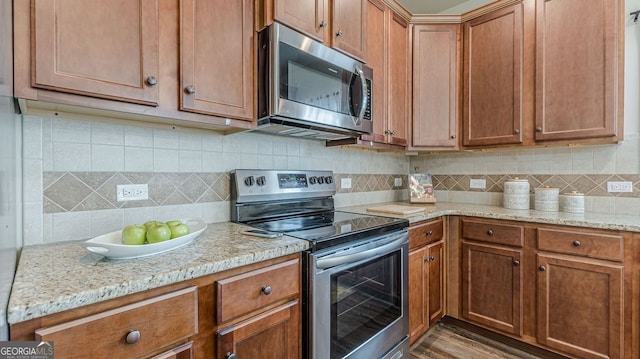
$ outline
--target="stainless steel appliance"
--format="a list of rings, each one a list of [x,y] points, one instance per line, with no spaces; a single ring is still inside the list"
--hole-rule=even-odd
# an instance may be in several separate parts
[[[357,137],[363,133],[370,133],[372,129],[372,118],[371,107],[373,71],[360,62],[280,24],[274,23],[260,32],[258,36],[258,131],[274,134],[326,140],[334,140]]]
[[[233,221],[247,224],[266,231],[281,233],[309,241],[311,249],[303,254],[303,357],[312,359],[343,358],[377,358],[396,359],[409,357],[407,303],[408,244],[408,220],[338,211],[334,209],[335,182],[331,171],[251,170],[236,170],[231,172],[231,217]]]

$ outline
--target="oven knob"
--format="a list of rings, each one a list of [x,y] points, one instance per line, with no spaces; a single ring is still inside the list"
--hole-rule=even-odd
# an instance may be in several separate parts
[[[318,185],[319,184],[323,184],[324,182],[324,177],[320,176],[317,178]]]
[[[309,178],[309,183],[313,185],[316,184],[317,180],[317,177],[313,176]]]
[[[249,176],[244,178],[244,182],[246,186],[253,186],[255,182],[254,178],[253,176]]]
[[[266,184],[266,180],[265,176],[261,176],[256,179],[256,183],[258,186],[262,186]]]
[[[329,184],[333,183],[333,180],[331,176],[327,176],[326,178],[325,176],[325,183]]]

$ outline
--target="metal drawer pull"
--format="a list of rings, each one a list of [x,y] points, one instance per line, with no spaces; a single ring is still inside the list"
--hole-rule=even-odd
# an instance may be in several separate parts
[[[428,257],[423,261],[427,262],[431,262],[435,260],[435,257],[434,256],[430,256]]]
[[[324,20],[322,20],[319,25],[321,29],[322,28],[325,28],[327,26],[327,22]]]
[[[270,295],[272,293],[272,289],[271,286],[267,285],[268,286],[263,286],[261,290],[262,293],[266,295]]]
[[[196,88],[193,86],[188,86],[185,88],[185,92],[188,94],[194,94],[196,92]]]
[[[146,81],[149,86],[153,86],[157,84],[157,79],[153,76],[149,76],[146,80]]]
[[[546,267],[544,266],[539,266],[539,271],[545,271],[546,269]]]
[[[236,357],[235,353],[227,352],[225,356],[225,359],[236,359]]]
[[[577,240],[576,240],[572,242],[573,246],[578,247],[581,245],[581,242]]]
[[[494,233],[495,232],[491,229],[490,228],[487,232],[487,235],[492,236]]]
[[[427,237],[428,236],[432,236],[433,234],[434,233],[430,230],[426,232]]]
[[[517,267],[518,266],[520,265],[520,261],[518,260],[514,260],[513,263],[513,265]]]
[[[141,336],[140,331],[136,330],[130,330],[127,334],[125,338],[125,342],[128,344],[133,344],[137,343],[140,339]]]

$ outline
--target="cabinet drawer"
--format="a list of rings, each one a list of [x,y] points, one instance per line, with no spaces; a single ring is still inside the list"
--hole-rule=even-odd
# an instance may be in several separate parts
[[[503,224],[499,224],[492,222],[462,219],[462,238],[487,242],[507,245],[519,247],[523,247],[524,237],[524,227],[519,225]]]
[[[36,330],[35,335],[37,341],[55,341],[55,352],[62,357],[85,358],[105,357],[120,358],[137,358],[149,352],[160,349],[170,344],[198,333],[197,296],[197,287],[190,287],[184,289],[132,304],[51,327]],[[135,331],[139,332],[139,338],[135,342]],[[135,343],[127,345],[127,337]]]
[[[622,236],[583,232],[541,228],[537,228],[538,250],[577,255],[594,258],[617,261],[623,261],[624,257],[624,240]]]
[[[440,217],[439,219],[421,224],[419,224],[414,227],[410,227],[409,232],[409,248],[411,249],[420,247],[425,245],[443,239],[443,221]]]
[[[225,322],[287,298],[298,296],[300,288],[300,274],[299,259],[289,261],[270,266],[225,279],[217,281],[217,315],[218,325]]]

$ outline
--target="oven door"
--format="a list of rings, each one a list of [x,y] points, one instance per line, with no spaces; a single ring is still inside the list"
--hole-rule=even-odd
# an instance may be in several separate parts
[[[314,359],[337,358],[374,358],[391,357],[396,358],[409,357],[407,340],[398,351],[398,344],[406,340],[408,333],[407,299],[408,243],[407,230],[362,241],[358,244],[347,248],[339,249],[332,248],[319,253],[310,253],[308,262],[309,300],[306,310],[309,357]],[[397,354],[388,355],[392,348]]]

